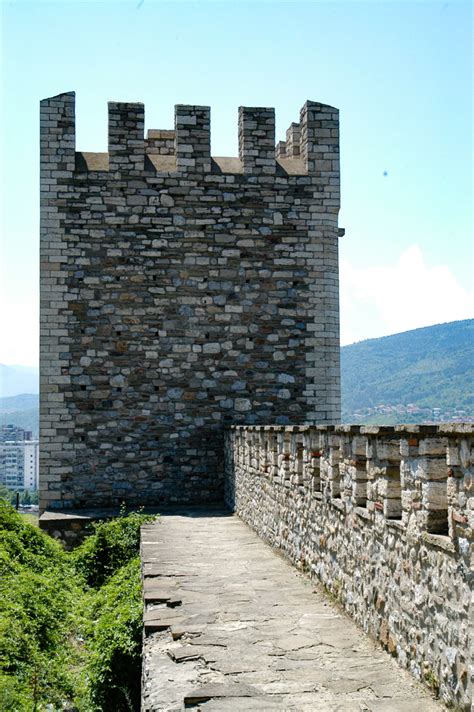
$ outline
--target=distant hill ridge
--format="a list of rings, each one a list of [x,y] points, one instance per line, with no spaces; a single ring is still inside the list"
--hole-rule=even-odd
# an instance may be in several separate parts
[[[474,319],[435,325],[375,339],[371,339],[341,348],[342,395],[342,422],[368,422],[391,423],[474,419]]]
[[[13,424],[26,430],[31,430],[34,436],[38,438],[39,430],[39,394],[21,394],[19,395],[0,398],[0,426],[9,424]]]

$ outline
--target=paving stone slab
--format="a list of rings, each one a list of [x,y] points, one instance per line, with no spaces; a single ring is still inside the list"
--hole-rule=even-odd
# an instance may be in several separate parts
[[[327,600],[321,590],[280,557],[236,517],[198,516],[167,514],[146,529],[146,554],[153,563],[144,565],[145,615],[142,712],[173,712],[191,709],[206,712],[229,712],[258,710],[272,712],[439,712],[446,708],[361,632],[356,625]],[[174,608],[170,606],[178,599],[182,603]],[[153,596],[162,597],[158,606]]]
[[[258,691],[250,685],[229,683],[225,684],[211,684],[201,686],[184,695],[184,703],[187,704],[207,701],[211,699],[229,698],[246,698],[258,696]]]

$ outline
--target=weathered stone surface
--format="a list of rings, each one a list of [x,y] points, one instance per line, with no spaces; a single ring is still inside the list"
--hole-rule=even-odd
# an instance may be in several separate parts
[[[181,570],[188,570],[189,578],[181,577],[175,581],[182,603],[178,611],[187,619],[175,633],[171,630],[145,635],[144,647],[142,711],[149,712],[194,709],[241,712],[245,710],[333,712],[340,710],[351,712],[392,710],[402,712],[409,709],[431,712],[444,709],[385,653],[374,645],[352,622],[326,599],[323,592],[271,550],[241,520],[217,511],[211,514],[164,516],[155,524],[142,527],[142,547],[153,550],[156,561],[174,559]],[[198,629],[191,623],[198,616],[207,621]],[[145,591],[149,583],[145,573]]]
[[[417,677],[438,688],[441,698],[463,710],[470,710],[472,689],[468,671],[472,663],[472,638],[471,609],[473,530],[468,517],[474,506],[472,486],[474,426],[460,425],[458,432],[453,426],[366,427],[362,426],[237,426],[231,430],[226,439],[227,502],[264,539],[286,555],[293,564],[321,581],[359,625],[392,654]],[[336,646],[347,653],[355,643],[347,633],[318,620],[314,638],[320,646]],[[280,643],[287,652],[307,656],[308,650],[291,635]],[[369,686],[381,697],[391,689],[379,676]],[[357,676],[350,676],[342,684],[350,689]]]

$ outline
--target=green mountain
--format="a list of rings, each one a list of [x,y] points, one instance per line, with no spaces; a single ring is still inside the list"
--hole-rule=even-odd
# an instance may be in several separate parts
[[[9,424],[13,424],[26,430],[31,430],[34,436],[38,438],[39,428],[39,394],[23,394],[21,395],[0,398],[0,427]]]
[[[376,339],[371,339],[341,348],[342,400],[342,421],[349,423],[384,423],[388,424],[414,422],[462,420],[474,419],[474,320],[464,320],[422,328]]]

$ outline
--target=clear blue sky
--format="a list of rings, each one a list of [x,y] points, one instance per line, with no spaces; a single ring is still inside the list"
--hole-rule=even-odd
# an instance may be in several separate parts
[[[276,106],[278,139],[282,139],[306,98],[334,105],[341,111],[342,224],[347,234],[341,241],[341,315],[343,344],[429,324],[473,316],[472,162],[472,11],[470,3],[458,1],[288,2],[162,2],[146,0],[131,2],[18,2],[1,2],[1,258],[1,288],[3,320],[0,335],[0,363],[31,365],[37,363],[38,279],[38,105],[41,98],[74,89],[77,96],[77,150],[106,151],[107,100],[144,101],[147,128],[172,128],[174,103],[210,104],[212,108],[212,154],[237,155],[237,106]]]

